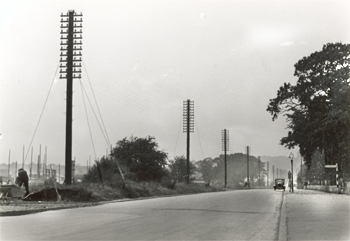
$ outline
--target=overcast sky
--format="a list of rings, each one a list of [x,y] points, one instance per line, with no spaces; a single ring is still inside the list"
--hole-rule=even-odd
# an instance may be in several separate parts
[[[287,1],[283,0],[273,1],[168,0],[68,1],[0,0],[0,79],[1,83],[0,94],[0,163],[7,163],[11,148],[11,162],[22,162],[23,149],[25,145],[26,164],[30,163],[31,157],[29,146],[33,137],[33,161],[37,161],[40,144],[43,154],[46,145],[48,152],[48,163],[64,164],[65,150],[65,99],[66,81],[55,74],[59,63],[60,47],[60,14],[72,9],[83,14],[83,57],[82,80],[74,80],[73,139],[73,155],[79,164],[86,164],[87,159],[104,156],[108,145],[97,123],[87,98],[82,95],[82,85],[97,114],[96,101],[99,107],[111,144],[130,136],[145,137],[149,135],[155,137],[161,149],[168,153],[170,159],[179,155],[186,155],[186,134],[182,132],[183,101],[189,99],[194,101],[195,117],[195,129],[191,136],[191,160],[200,160],[207,157],[216,157],[222,153],[221,130],[229,130],[230,148],[229,153],[245,152],[246,146],[250,146],[252,155],[287,156],[292,152],[279,145],[280,139],[287,134],[285,119],[281,118],[274,122],[266,109],[270,99],[276,97],[277,89],[285,82],[295,83],[294,64],[305,56],[322,49],[323,45],[330,42],[350,43],[350,1]],[[33,136],[52,83],[52,88],[37,131]],[[85,100],[95,151],[92,144],[84,107]],[[93,98],[92,89],[97,100]]]

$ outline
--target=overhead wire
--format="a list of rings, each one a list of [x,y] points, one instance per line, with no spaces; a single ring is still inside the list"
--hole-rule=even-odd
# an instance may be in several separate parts
[[[144,64],[129,53],[124,50],[118,51],[118,49],[113,48],[112,51],[106,52],[107,57],[111,60],[112,64],[120,68],[118,75],[126,79],[139,84],[141,89],[147,87],[149,82],[152,84],[156,81],[162,80],[160,75],[156,74],[144,65]],[[138,105],[144,109],[149,109],[151,108],[149,104],[153,105],[160,106],[162,102],[154,98],[154,93],[158,94],[163,96],[171,91],[164,90],[160,90],[158,85],[152,85],[152,92],[147,91],[142,94],[149,94],[147,95],[139,95],[134,89],[122,88],[124,89],[120,94],[129,100]],[[208,116],[204,116],[201,120],[202,124],[206,127],[206,129],[213,133],[217,133],[219,129],[219,125],[213,125],[213,120],[212,118],[208,118]],[[198,136],[200,143],[202,155],[204,155],[201,141],[200,136]],[[112,82],[111,77],[105,79],[115,86],[115,82]],[[178,137],[177,137],[175,145],[175,153],[177,147]],[[103,93],[109,98],[113,99],[113,96]],[[130,103],[124,103],[130,107]],[[129,92],[129,94],[125,95],[124,92]],[[84,62],[84,68],[86,68],[86,64]],[[148,99],[148,95],[153,98]],[[136,78],[131,79],[132,75]],[[116,100],[118,103],[122,103],[120,101]],[[197,128],[198,130],[198,124],[196,121]]]
[[[182,123],[182,116],[181,119],[179,127],[176,141],[175,145],[174,154],[174,159],[175,157],[175,156],[177,145],[180,132]]]
[[[82,86],[82,90],[84,91],[86,96],[87,96],[88,101],[90,105],[95,117],[98,124],[102,133],[107,144],[108,145],[110,145],[110,143],[109,143],[105,133],[104,132],[99,120],[95,111],[92,104],[91,103],[90,99],[89,99],[85,89],[83,85],[80,86]]]
[[[199,142],[202,155],[203,160],[204,160],[204,156],[201,142],[199,134],[199,130],[197,125],[196,118],[194,118],[194,120],[197,131],[198,138]]]
[[[82,61],[87,77],[88,81],[90,85],[91,90],[95,101],[98,112],[99,113],[103,128],[104,131],[108,142],[108,147],[112,146],[111,145],[105,125],[101,114],[100,110],[95,94],[89,77],[88,74],[84,61]]]
[[[29,145],[29,147],[25,156],[23,163],[25,162],[29,153],[29,149],[30,150],[34,139],[40,123],[42,117],[49,97],[52,89],[57,72],[59,68],[59,63],[56,68],[56,70],[51,84],[47,95],[40,115],[33,135],[31,141]]]
[[[119,91],[119,95],[124,97],[128,101],[123,103],[132,109],[134,109],[138,111],[141,109],[150,109],[148,105],[144,104],[148,102],[145,98],[143,98],[138,94],[134,92],[136,91],[131,91],[130,89],[126,88],[121,85],[119,85],[120,89],[123,88],[123,91]],[[104,78],[109,84],[103,86],[113,86],[117,84],[114,82],[116,81],[112,82],[110,77],[109,76]],[[121,72],[117,73],[123,77],[121,78],[128,79],[131,77],[124,74]],[[133,106],[129,104],[132,103],[137,106],[140,108],[138,109],[137,109]],[[104,94],[113,99],[108,93],[104,92]],[[108,90],[112,89],[109,87]],[[86,66],[85,62],[84,65]],[[119,79],[117,78],[116,78],[117,80]],[[118,89],[116,90],[117,92],[118,90]]]
[[[94,143],[92,135],[91,128],[88,116],[86,105],[85,101],[83,88],[81,80],[80,79],[80,84],[82,92],[82,95],[84,107],[87,120],[88,127],[90,135],[90,137],[92,144],[93,149],[95,157],[96,160],[97,158],[97,157]]]

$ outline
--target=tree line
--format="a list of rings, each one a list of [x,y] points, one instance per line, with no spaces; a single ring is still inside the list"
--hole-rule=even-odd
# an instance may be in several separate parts
[[[285,116],[287,121],[288,135],[280,140],[280,144],[290,149],[295,147],[299,147],[300,153],[309,172],[304,178],[314,180],[318,178],[325,178],[332,170],[326,171],[323,165],[331,165],[338,164],[340,177],[346,180],[350,180],[350,68],[349,64],[350,58],[350,45],[341,43],[328,43],[323,46],[322,50],[315,52],[308,56],[304,57],[295,64],[295,70],[294,74],[297,78],[296,84],[286,83],[278,89],[276,97],[270,100],[267,110],[272,116],[272,120],[276,119],[281,115]]]
[[[145,138],[131,137],[117,142],[116,146],[111,150],[110,155],[104,156],[92,166],[84,177],[84,181],[91,182],[101,182],[115,187],[123,185],[123,178],[139,182],[166,182],[169,186],[173,185],[177,182],[186,182],[187,174],[187,159],[183,156],[177,156],[172,160],[168,160],[168,155],[164,151],[160,150],[155,138],[149,136]],[[190,161],[190,180],[194,181],[196,177],[200,176],[207,185],[224,185],[224,155],[214,158],[206,158],[197,162]],[[247,158],[245,154],[239,153],[227,155],[228,183],[228,187],[242,187],[246,181],[247,167]],[[266,185],[263,176],[266,172],[265,168],[265,164],[253,156],[250,156],[249,164],[250,172],[250,180],[251,186],[258,185],[259,181],[259,172],[260,174],[260,185]]]

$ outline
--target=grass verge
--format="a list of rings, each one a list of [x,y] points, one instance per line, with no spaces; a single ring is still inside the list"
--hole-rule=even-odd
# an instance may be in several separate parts
[[[104,185],[95,183],[79,183],[68,186],[62,185],[57,185],[57,189],[62,201],[85,202],[91,202],[108,201],[129,198],[151,197],[158,196],[163,196],[200,193],[209,192],[223,191],[226,189],[209,186],[206,186],[202,184],[189,184],[177,183],[169,187],[161,183],[151,182],[144,182],[140,183],[131,181],[127,181],[126,185],[122,185],[119,187],[113,188],[105,184]],[[30,191],[34,193],[26,199],[28,201],[57,201],[57,194],[53,185],[36,184],[30,187]]]

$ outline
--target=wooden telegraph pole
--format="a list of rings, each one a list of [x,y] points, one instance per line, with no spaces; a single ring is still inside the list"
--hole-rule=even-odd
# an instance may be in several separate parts
[[[224,152],[225,171],[225,178],[224,183],[225,189],[227,186],[227,152],[229,149],[229,131],[225,129],[222,132],[222,149]]]
[[[11,149],[9,150],[8,165],[8,178],[7,182],[10,181],[10,166],[11,168],[10,161],[11,153]]]
[[[258,156],[258,185],[260,189],[260,164],[261,160],[260,162],[260,156]]]
[[[67,79],[66,112],[66,134],[65,157],[65,184],[70,185],[72,182],[72,117],[73,95],[73,78],[81,78],[81,67],[82,33],[82,14],[78,14],[73,11],[75,10],[69,10],[67,14],[61,14],[61,42],[60,75],[60,79]],[[80,38],[80,42],[76,41]],[[66,74],[63,77],[62,74]]]
[[[269,163],[267,160],[266,164],[267,168],[266,167],[267,171],[267,187],[271,186],[270,185],[269,178]]]
[[[189,99],[183,102],[183,132],[186,132],[187,134],[187,180],[186,179],[188,185],[190,182],[190,133],[193,132],[194,132],[194,101],[190,101]]]
[[[247,146],[247,183],[248,187],[250,187],[249,176],[249,146]]]

